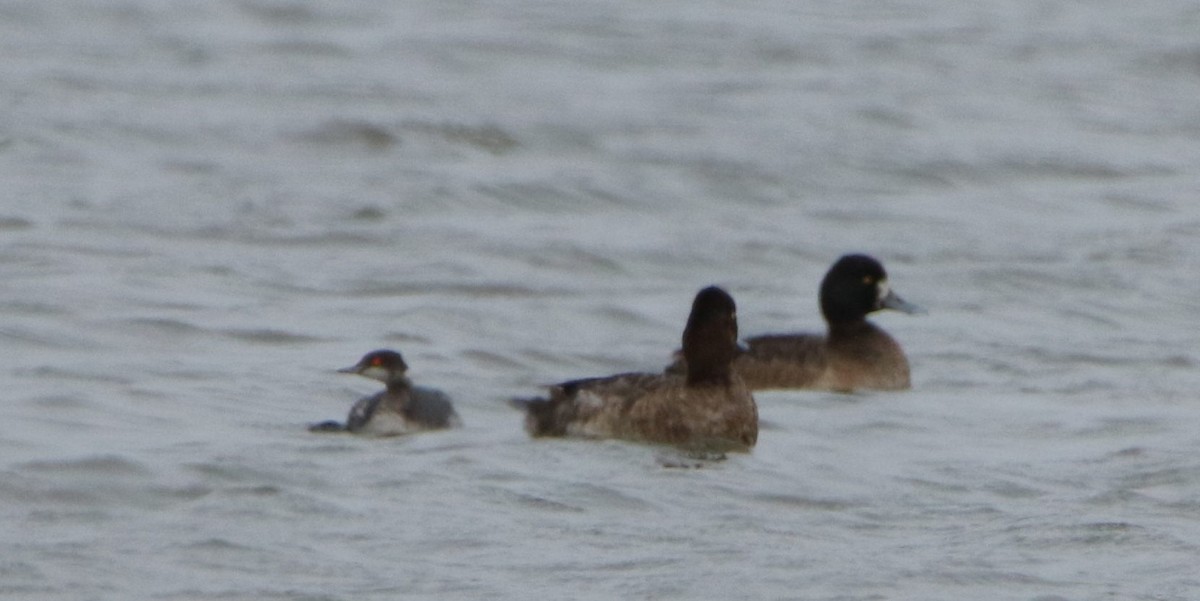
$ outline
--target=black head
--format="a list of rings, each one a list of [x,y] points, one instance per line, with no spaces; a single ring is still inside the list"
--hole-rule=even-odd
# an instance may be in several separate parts
[[[861,321],[870,313],[883,309],[893,309],[908,313],[920,313],[919,308],[904,301],[890,289],[886,272],[878,261],[867,255],[855,254],[842,256],[829,270],[822,281],[820,291],[820,306],[826,321],[832,324]]]
[[[686,360],[689,383],[713,380],[720,381],[728,380],[730,364],[738,353],[737,338],[736,306],[731,296],[720,288],[712,286],[702,290],[696,295],[682,339],[683,353]]]
[[[407,366],[400,353],[390,350],[377,350],[364,355],[356,365],[337,370],[341,373],[359,374],[366,377],[386,382],[397,376],[401,376],[407,371]]]

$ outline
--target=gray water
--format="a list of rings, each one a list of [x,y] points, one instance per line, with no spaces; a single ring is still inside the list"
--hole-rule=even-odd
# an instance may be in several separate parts
[[[0,1],[0,418],[0,595],[16,599],[484,599],[1191,600],[1200,596],[1200,327],[1200,6],[1193,2],[630,2],[408,2],[240,0],[197,2]],[[815,289],[829,263],[845,251],[871,252],[888,266],[894,290],[929,310],[928,316],[878,315],[911,356],[913,391],[846,395],[806,391],[758,393],[763,429],[755,452],[716,462],[682,462],[666,450],[624,443],[528,440],[504,399],[561,379],[662,367],[677,343],[694,291],[716,282],[737,298],[743,335],[821,328]],[[467,427],[451,432],[376,440],[306,433],[306,423],[339,417],[375,384],[333,372],[380,346],[404,352],[416,382],[450,392]]]

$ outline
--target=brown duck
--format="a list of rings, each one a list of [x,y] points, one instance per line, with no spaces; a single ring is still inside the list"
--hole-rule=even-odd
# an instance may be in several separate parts
[[[703,451],[748,450],[755,446],[758,429],[757,409],[751,394],[739,376],[731,370],[731,363],[737,352],[736,308],[732,297],[719,287],[702,289],[695,297],[682,340],[688,368],[677,373],[628,373],[606,377],[575,380],[551,386],[548,397],[513,401],[527,411],[526,428],[532,437],[612,438],[674,445]]]

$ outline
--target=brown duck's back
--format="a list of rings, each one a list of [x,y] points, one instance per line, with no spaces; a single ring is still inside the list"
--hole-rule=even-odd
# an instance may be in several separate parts
[[[644,373],[626,373],[611,376],[581,379],[561,383],[550,387],[548,399],[534,399],[526,402],[529,412],[526,421],[527,429],[532,436],[578,436],[592,438],[610,437],[626,408],[613,399],[635,399],[646,390],[653,388],[660,375]]]

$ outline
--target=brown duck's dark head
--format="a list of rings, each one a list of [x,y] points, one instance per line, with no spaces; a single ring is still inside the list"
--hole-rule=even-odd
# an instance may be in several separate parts
[[[364,355],[357,364],[337,370],[342,373],[356,374],[383,382],[388,382],[394,379],[402,378],[408,369],[400,353],[390,350],[376,350]]]
[[[870,313],[884,309],[892,309],[907,313],[922,313],[922,309],[903,300],[891,290],[886,272],[878,260],[866,255],[852,254],[841,257],[827,272],[821,284],[820,293],[821,312],[829,324],[842,324],[862,321]]]
[[[696,295],[682,339],[683,352],[687,365],[687,378],[689,383],[713,381],[723,382],[729,379],[730,365],[738,353],[737,338],[736,306],[732,297],[719,287],[712,286],[702,290]]]

